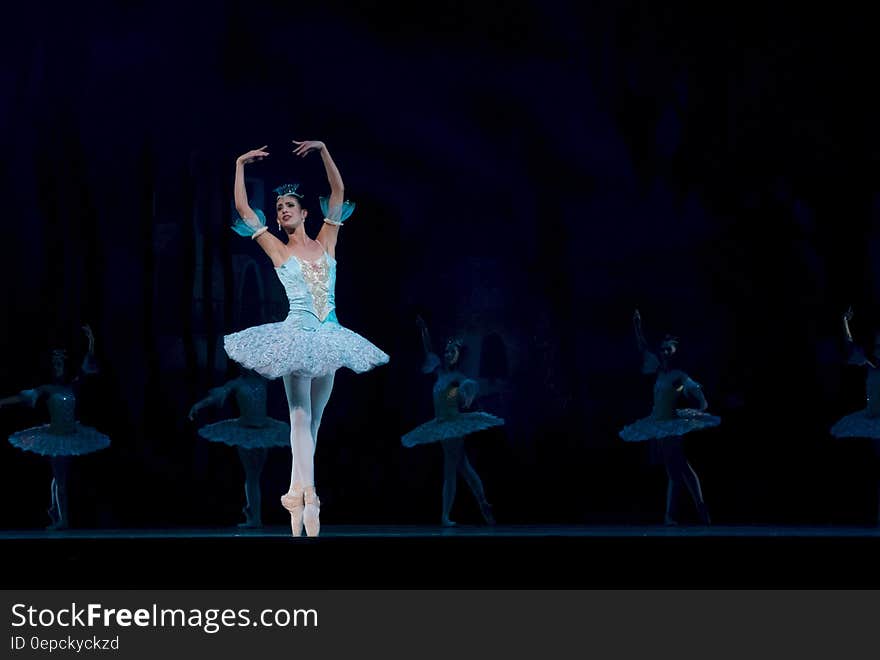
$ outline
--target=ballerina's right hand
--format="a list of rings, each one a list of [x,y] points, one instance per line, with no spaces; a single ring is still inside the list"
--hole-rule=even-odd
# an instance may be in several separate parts
[[[843,316],[844,320],[848,322],[852,320],[854,314],[852,306],[849,306]]]
[[[245,165],[253,162],[262,160],[270,154],[265,150],[268,145],[264,145],[263,147],[249,151],[239,156],[236,161],[239,164]]]
[[[196,411],[196,407],[194,405],[190,410],[188,414],[188,418],[190,421],[194,421]]]

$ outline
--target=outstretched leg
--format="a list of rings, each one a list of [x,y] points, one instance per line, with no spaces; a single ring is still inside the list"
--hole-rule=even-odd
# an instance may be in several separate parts
[[[261,496],[260,477],[265,464],[268,451],[268,448],[248,448],[238,447],[239,457],[245,472],[245,485],[246,505],[244,510],[246,521],[238,526],[242,527],[251,528],[261,527]]]
[[[444,477],[442,495],[442,512],[441,525],[446,526],[453,526],[457,523],[449,519],[457,488],[457,474],[459,465],[464,455],[464,442],[461,437],[441,441],[444,454]]]

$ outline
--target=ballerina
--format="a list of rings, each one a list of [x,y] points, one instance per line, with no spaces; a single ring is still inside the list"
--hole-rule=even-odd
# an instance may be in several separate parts
[[[265,379],[255,372],[244,369],[242,375],[210,390],[207,396],[194,404],[189,412],[188,418],[193,422],[198,411],[210,406],[222,406],[230,394],[234,394],[241,416],[199,427],[198,434],[209,441],[220,442],[236,448],[245,474],[244,486],[246,501],[243,511],[246,519],[238,527],[249,528],[262,528],[260,479],[269,448],[290,446],[290,425],[271,418],[267,414],[267,388]]]
[[[478,392],[477,382],[464,376],[459,367],[463,346],[459,340],[450,339],[445,347],[443,363],[433,351],[427,325],[419,316],[417,322],[420,328],[425,356],[424,373],[438,373],[433,390],[435,418],[423,424],[402,436],[401,442],[406,447],[438,442],[442,445],[444,456],[444,477],[442,495],[442,511],[441,524],[448,527],[457,524],[449,518],[457,489],[457,475],[461,474],[477,500],[482,515],[487,524],[495,524],[491,506],[487,501],[481,479],[467,458],[464,443],[465,435],[504,424],[504,420],[486,412],[461,412],[460,407],[466,409],[470,408]]]
[[[244,166],[269,156],[265,146],[241,155],[236,161],[234,192],[236,209],[240,217],[232,228],[239,234],[254,239],[271,260],[288,297],[289,313],[284,321],[249,328],[226,336],[224,340],[225,349],[231,359],[269,379],[283,378],[290,413],[292,466],[289,490],[280,500],[290,514],[292,536],[300,536],[304,526],[307,536],[318,536],[320,528],[320,502],[315,488],[314,455],[321,419],[333,388],[335,372],[342,367],[361,373],[388,362],[389,356],[360,335],[340,325],[335,310],[336,246],[340,229],[354,210],[354,203],[345,200],[342,177],[325,144],[319,141],[295,141],[294,154],[303,158],[312,152],[320,153],[331,190],[329,198],[319,199],[324,218],[322,228],[314,240],[305,231],[307,213],[299,184],[285,184],[275,189],[277,226],[285,240],[281,240],[267,230],[265,214],[249,205],[244,178]]]
[[[862,438],[872,440],[875,453],[880,454],[880,365],[880,332],[875,333],[873,352],[874,361],[868,359],[864,350],[854,342],[849,325],[854,314],[851,306],[842,317],[849,364],[866,368],[866,404],[865,408],[845,416],[833,425],[830,431],[833,436],[839,439],[848,438]],[[880,523],[880,483],[878,483],[878,523]]]
[[[33,408],[42,397],[46,398],[50,423],[16,432],[9,437],[9,443],[22,450],[49,457],[53,475],[50,488],[50,506],[48,513],[52,522],[46,529],[53,530],[62,530],[69,527],[68,508],[68,475],[72,457],[91,453],[107,448],[110,444],[110,438],[91,427],[80,424],[76,419],[76,398],[80,385],[86,376],[98,373],[94,352],[95,341],[91,328],[87,325],[82,327],[88,341],[88,351],[81,365],[80,373],[72,379],[67,378],[67,352],[61,348],[52,351],[53,383],[40,386],[0,400],[0,407],[15,404],[25,404]]]
[[[630,442],[653,441],[662,455],[668,478],[665,524],[676,525],[678,508],[682,490],[686,489],[694,500],[700,521],[704,524],[710,524],[709,513],[703,498],[700,480],[684,455],[682,435],[720,425],[720,418],[706,413],[708,405],[700,385],[681,370],[673,368],[672,364],[678,351],[679,342],[677,338],[667,335],[660,346],[659,354],[650,351],[642,333],[641,316],[636,309],[633,320],[638,347],[643,356],[643,373],[657,375],[654,387],[654,400],[652,414],[625,427],[618,433],[622,439]],[[699,403],[700,409],[676,409],[675,405],[682,394],[692,397]]]

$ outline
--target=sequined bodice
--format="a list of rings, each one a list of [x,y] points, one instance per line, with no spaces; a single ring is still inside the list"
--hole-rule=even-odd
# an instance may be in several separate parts
[[[286,292],[289,303],[288,319],[296,317],[310,324],[311,319],[321,322],[335,321],[335,295],[336,261],[326,252],[313,262],[293,256],[281,266],[276,268],[276,272]]]
[[[240,423],[246,426],[261,427],[265,426],[267,421],[267,391],[265,381],[261,378],[242,378],[237,381],[235,389],[235,395],[240,414]]]
[[[866,395],[867,415],[870,417],[880,417],[880,369],[874,368],[869,366],[867,370],[866,383]]]
[[[435,417],[439,419],[448,419],[454,417],[459,414],[459,386],[465,379],[464,375],[456,371],[451,372],[440,372],[433,388],[433,398]]]
[[[75,432],[76,428],[75,410],[76,406],[76,400],[73,391],[67,387],[57,386],[47,387],[47,403],[50,419],[49,431],[58,434],[66,434]]]
[[[676,417],[676,404],[683,391],[686,377],[681,371],[659,371],[654,385],[653,396],[654,400],[651,417],[655,419],[671,419]]]

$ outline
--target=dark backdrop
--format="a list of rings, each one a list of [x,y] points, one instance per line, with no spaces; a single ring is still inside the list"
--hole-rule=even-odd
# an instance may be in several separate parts
[[[480,405],[507,418],[507,427],[472,438],[470,452],[502,522],[635,522],[661,519],[666,477],[644,450],[617,440],[618,428],[650,411],[651,379],[640,375],[629,319],[639,306],[650,339],[671,331],[682,339],[682,365],[703,387],[723,427],[688,439],[688,451],[717,522],[809,523],[870,521],[876,514],[874,457],[868,442],[832,442],[829,424],[863,404],[863,373],[845,366],[839,316],[852,303],[857,340],[867,343],[880,325],[877,258],[878,234],[876,40],[865,16],[822,10],[745,9],[630,2],[544,2],[438,2],[408,10],[376,3],[221,2],[197,7],[163,1],[20,8],[11,18],[3,55],[0,114],[5,229],[2,244],[2,395],[46,382],[49,348],[66,345],[77,360],[85,348],[79,325],[88,322],[95,329],[101,371],[80,397],[80,418],[112,436],[111,449],[78,460],[72,484],[72,523],[80,527],[232,524],[242,503],[241,472],[233,450],[199,440],[185,417],[191,403],[235,373],[222,352],[222,334],[285,316],[283,293],[259,248],[230,232],[233,164],[237,154],[268,143],[272,158],[248,169],[252,195],[271,206],[268,190],[285,181],[302,180],[317,232],[317,195],[327,192],[320,159],[291,157],[289,139],[325,140],[359,209],[341,232],[337,297],[340,321],[389,352],[392,363],[363,376],[340,372],[318,443],[317,474],[327,522],[436,522],[440,506],[441,454],[437,446],[403,450],[398,436],[431,416],[431,378],[421,375],[416,313],[425,316],[437,344],[451,334],[466,338],[468,371],[496,379],[497,391]],[[4,444],[0,450],[0,526],[27,527],[44,525],[50,475],[47,461]],[[284,522],[275,497],[286,489],[289,458],[280,450],[265,470],[265,520]],[[45,409],[7,408],[0,413],[1,435],[44,421]],[[477,509],[462,483],[455,516],[476,521]],[[271,413],[285,416],[281,383],[270,385]],[[200,424],[236,414],[230,407],[202,415]]]

